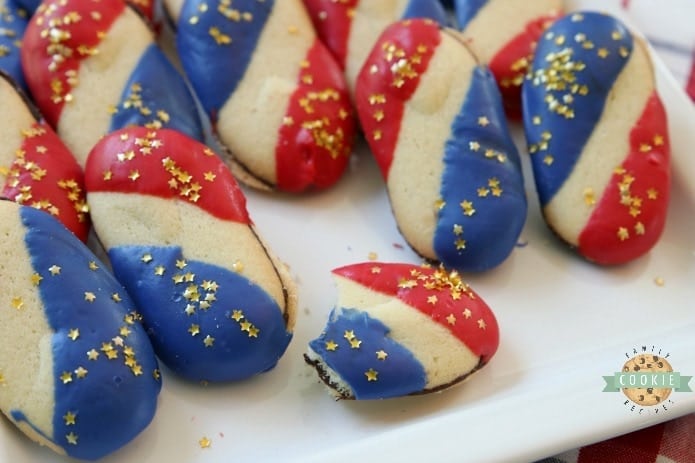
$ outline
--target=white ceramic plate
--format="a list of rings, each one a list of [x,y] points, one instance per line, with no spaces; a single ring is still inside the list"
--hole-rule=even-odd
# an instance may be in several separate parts
[[[603,392],[603,377],[619,370],[634,347],[660,350],[682,375],[695,375],[695,234],[695,163],[691,155],[695,140],[695,109],[658,60],[659,89],[669,111],[675,177],[672,205],[664,237],[649,255],[627,266],[605,269],[588,264],[567,251],[547,230],[540,217],[532,186],[529,180],[530,213],[521,240],[528,245],[517,248],[505,263],[487,274],[468,276],[468,281],[495,310],[501,329],[501,347],[491,363],[463,384],[440,394],[376,402],[333,401],[301,359],[307,342],[318,335],[335,300],[335,290],[329,274],[336,266],[367,260],[420,262],[397,232],[380,175],[367,150],[358,150],[348,175],[332,191],[299,197],[248,194],[250,212],[258,227],[279,256],[289,264],[300,288],[300,311],[294,339],[278,366],[271,372],[239,384],[205,387],[180,381],[165,370],[157,415],[151,425],[131,444],[102,462],[199,462],[289,460],[306,461],[438,461],[529,461],[695,412],[695,393],[673,392],[666,410],[631,411],[623,394]],[[31,443],[5,419],[0,426],[0,462],[62,461],[54,454]],[[202,449],[199,440],[206,437],[212,445]],[[579,8],[590,2],[572,2]]]

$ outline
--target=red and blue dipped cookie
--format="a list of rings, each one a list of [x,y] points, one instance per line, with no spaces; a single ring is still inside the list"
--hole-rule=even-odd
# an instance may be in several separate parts
[[[182,65],[212,123],[215,134],[230,154],[230,165],[238,180],[258,189],[276,189],[293,193],[330,187],[338,181],[346,170],[353,146],[356,125],[343,74],[329,52],[317,37],[301,0],[266,1],[244,0],[236,2],[188,0],[183,3],[176,30],[176,45]]]
[[[338,399],[381,399],[440,391],[460,382],[487,364],[496,352],[499,342],[499,328],[494,314],[487,304],[465,283],[457,272],[439,268],[400,263],[367,262],[349,265],[333,271],[338,290],[338,300],[321,335],[310,342],[305,357],[306,362],[315,368],[319,377]]]
[[[521,119],[521,87],[533,56],[536,44],[545,29],[563,14],[563,0],[455,0],[455,9],[457,23],[466,43],[479,60],[488,66],[498,82],[507,114],[514,119]]]
[[[22,70],[20,50],[22,38],[28,22],[29,14],[27,10],[18,5],[12,0],[0,0],[0,39],[0,70],[10,76],[21,88],[25,89],[25,83]]]
[[[209,147],[171,129],[153,130],[134,127],[108,134],[93,149],[88,158],[85,174],[88,201],[95,230],[107,253],[117,279],[126,287],[138,308],[160,360],[179,375],[190,380],[218,382],[244,379],[273,368],[285,351],[292,337],[296,308],[296,293],[289,272],[261,240],[247,212],[245,197],[229,170]]]
[[[31,439],[59,454],[86,460],[95,460],[113,452],[130,442],[150,424],[155,412],[161,383],[157,360],[149,340],[135,313],[133,304],[127,293],[89,249],[52,216],[42,211],[8,201],[0,201],[0,259],[0,331],[3,341],[0,347],[0,408],[7,418]]]
[[[3,103],[3,111],[0,117],[0,140],[4,140],[0,148],[0,197],[47,212],[55,217],[81,240],[86,242],[90,228],[89,214],[85,194],[83,172],[72,154],[49,125],[36,114],[34,108],[14,82],[0,74],[0,99]]]
[[[357,76],[371,49],[381,33],[388,25],[399,20],[415,18],[429,18],[443,25],[447,23],[447,13],[438,0],[410,0],[395,2],[383,2],[351,0],[337,2],[333,0],[303,0],[306,6],[318,35],[331,51],[345,73],[350,89],[354,92]]]
[[[463,271],[485,271],[502,263],[513,250],[526,219],[527,203],[519,156],[508,130],[500,95],[494,78],[487,68],[479,64],[453,31],[442,29],[433,21],[416,19],[395,23],[387,28],[375,45],[358,78],[356,96],[356,107],[366,138],[384,177],[391,206],[400,232],[413,249],[426,259],[443,263],[446,267]]]
[[[151,128],[165,127],[175,129],[197,139],[204,139],[204,134],[195,100],[183,77],[156,44],[154,34],[142,17],[122,0],[106,0],[98,2],[70,0],[45,0],[32,17],[26,30],[21,51],[23,68],[28,86],[35,101],[46,118],[83,166],[90,149],[103,135],[123,127],[139,125]]]
[[[557,235],[588,260],[605,265],[626,263],[646,253],[657,243],[664,227],[668,208],[670,184],[670,150],[666,113],[655,86],[654,73],[646,45],[614,17],[594,12],[581,12],[567,15],[552,25],[539,42],[529,77],[523,85],[524,125],[539,199],[546,222]]]

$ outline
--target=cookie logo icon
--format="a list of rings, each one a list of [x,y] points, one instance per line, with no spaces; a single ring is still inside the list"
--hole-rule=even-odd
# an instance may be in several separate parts
[[[657,405],[665,401],[670,395],[673,389],[666,387],[655,387],[645,384],[645,387],[636,387],[638,382],[634,380],[635,384],[628,387],[622,388],[623,394],[632,401],[640,405],[648,406]],[[655,372],[672,373],[673,369],[668,361],[664,358],[658,355],[650,354],[639,354],[626,362],[621,370],[625,373],[634,372],[650,373]]]
[[[661,350],[654,347],[650,349],[644,346],[640,349],[632,349],[631,353],[625,354],[628,359],[623,365],[621,371],[617,372],[610,376],[603,376],[606,385],[602,392],[622,392],[627,399],[624,403],[630,410],[641,414],[668,410],[674,402],[671,397],[673,392],[692,392],[688,384],[693,376],[685,376],[674,370],[668,359],[671,354],[663,354]]]

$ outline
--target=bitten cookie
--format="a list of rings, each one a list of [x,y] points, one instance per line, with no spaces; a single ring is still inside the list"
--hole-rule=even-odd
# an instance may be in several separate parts
[[[521,119],[521,104],[520,89],[534,53],[536,43],[544,31],[551,23],[563,14],[563,0],[455,0],[455,7],[457,22],[466,43],[476,56],[489,67],[498,82],[507,114],[514,119]]]
[[[103,138],[90,152],[85,173],[88,200],[96,233],[107,251],[115,275],[133,297],[161,361],[181,376],[196,381],[226,381],[243,379],[273,368],[289,344],[295,319],[296,299],[294,285],[285,266],[277,260],[259,237],[246,209],[245,198],[228,169],[208,147],[173,130],[163,129],[158,131],[134,127],[115,132]]]
[[[387,28],[375,45],[357,80],[356,107],[366,138],[386,181],[388,195],[400,232],[414,250],[427,259],[442,262],[445,266],[462,271],[482,271],[497,266],[509,256],[515,246],[526,219],[527,205],[519,156],[508,130],[499,92],[492,74],[475,60],[453,30],[441,30],[433,21],[416,19],[395,23]]]
[[[43,210],[54,216],[83,241],[87,240],[90,224],[84,188],[83,172],[71,153],[47,123],[39,118],[34,109],[15,84],[0,72],[0,100],[4,109],[0,112],[0,157],[0,197]]]
[[[33,440],[60,454],[87,460],[98,459],[124,446],[148,426],[154,415],[161,384],[157,361],[151,345],[133,310],[134,306],[127,293],[84,244],[46,212],[7,201],[0,201],[0,295],[0,331],[3,341],[0,345],[0,407],[9,420]]]
[[[320,336],[310,342],[305,361],[316,369],[319,377],[336,397],[346,399],[380,399],[439,391],[460,382],[488,363],[498,348],[499,334],[496,318],[488,306],[461,278],[456,271],[409,264],[369,262],[346,266],[333,271],[339,294],[338,302]]]
[[[21,66],[21,59],[20,50],[22,38],[28,22],[29,14],[27,10],[18,6],[13,0],[0,0],[0,71],[7,73],[19,86],[25,89],[25,83]]]
[[[46,0],[39,7],[27,26],[21,51],[23,68],[32,96],[46,118],[83,166],[90,148],[105,134],[129,125],[140,125],[152,128],[169,127],[202,141],[204,134],[195,101],[182,76],[156,45],[153,32],[139,15],[122,0],[111,0],[98,2],[71,0]]]
[[[183,67],[212,123],[214,132],[231,156],[231,167],[238,180],[256,188],[299,192],[330,187],[339,180],[347,167],[354,140],[355,122],[344,78],[334,59],[317,37],[301,0],[266,1],[246,0],[236,2],[189,0],[183,3],[176,30],[176,47]]]
[[[429,18],[443,25],[447,23],[447,14],[439,0],[408,0],[386,1],[350,0],[337,2],[333,0],[304,0],[315,28],[321,39],[331,51],[344,71],[350,90],[354,92],[357,76],[372,47],[385,28],[395,21],[414,18]]]
[[[666,114],[656,89],[653,69],[645,44],[613,17],[593,12],[580,12],[568,15],[554,23],[539,42],[529,78],[523,85],[524,124],[538,194],[546,222],[557,235],[588,260],[604,265],[625,263],[647,253],[657,242],[665,225],[670,191],[670,152]]]

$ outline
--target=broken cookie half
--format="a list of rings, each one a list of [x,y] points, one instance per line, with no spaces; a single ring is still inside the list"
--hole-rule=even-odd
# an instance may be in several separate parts
[[[307,363],[315,368],[319,377],[338,399],[381,399],[440,391],[460,382],[488,363],[498,348],[499,340],[498,324],[492,310],[463,280],[459,273],[444,268],[401,263],[364,262],[332,270],[340,296],[320,337],[311,341],[304,356]]]

